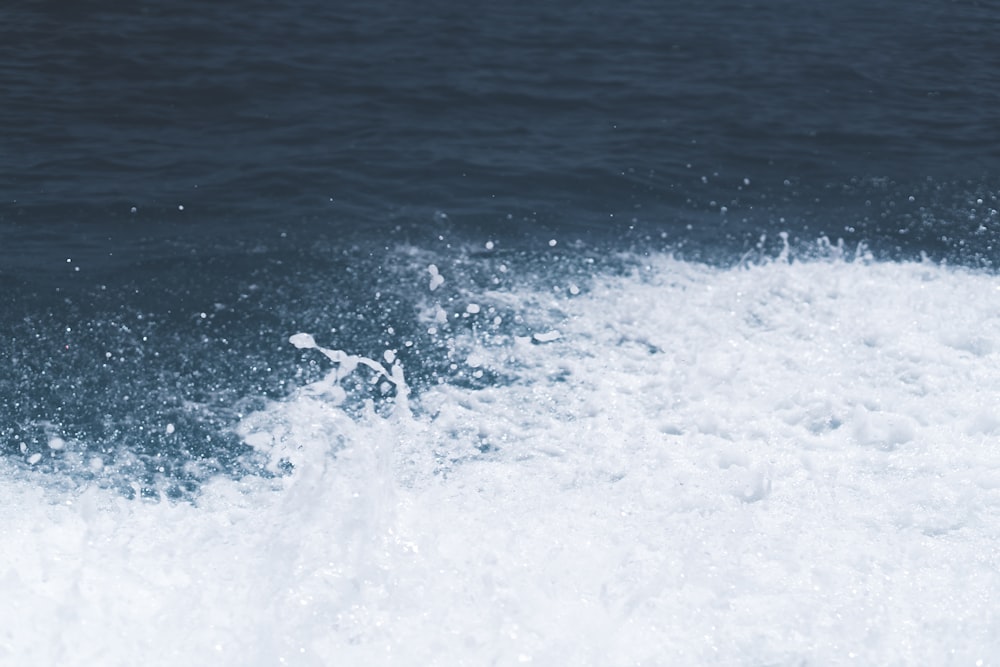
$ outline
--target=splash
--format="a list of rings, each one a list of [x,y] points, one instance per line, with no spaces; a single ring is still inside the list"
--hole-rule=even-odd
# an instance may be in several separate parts
[[[389,371],[380,363],[367,357],[351,355],[339,350],[332,350],[318,345],[311,334],[299,333],[290,337],[289,342],[299,349],[316,349],[333,362],[336,366],[322,382],[312,384],[313,389],[328,395],[333,402],[339,404],[347,395],[339,383],[342,379],[353,372],[359,364],[368,367],[392,384],[396,391],[395,408],[398,414],[409,415],[409,405],[408,401],[409,389],[406,384],[401,364],[396,360],[394,351],[388,350],[383,354],[386,361],[392,365]]]
[[[93,487],[69,491],[44,488],[4,471],[0,500],[9,511],[0,533],[0,661],[69,665],[144,657],[153,664],[580,664],[976,664],[1000,660],[1000,470],[995,453],[1000,421],[1000,287],[995,276],[921,262],[783,261],[725,269],[652,256],[627,275],[595,275],[585,288],[553,298],[550,284],[474,295],[483,315],[500,299],[538,334],[505,338],[455,334],[456,357],[508,379],[478,388],[443,381],[409,392],[395,353],[376,360],[322,347],[308,333],[291,336],[292,345],[322,354],[334,367],[320,380],[243,418],[237,433],[263,455],[270,476],[210,480],[194,504],[132,502]],[[385,385],[394,409],[349,409],[354,378],[366,375]]]

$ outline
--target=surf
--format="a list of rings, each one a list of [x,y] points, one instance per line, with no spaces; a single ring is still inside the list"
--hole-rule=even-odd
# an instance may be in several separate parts
[[[412,345],[389,345],[370,357],[340,348],[336,333],[288,331],[285,345],[321,366],[303,385],[244,414],[234,428],[261,474],[210,477],[191,501],[129,499],[97,484],[58,485],[5,461],[0,497],[10,516],[0,529],[1,657],[35,663],[83,664],[96,655],[112,662],[142,653],[157,665],[212,658],[220,664],[443,664],[826,663],[854,659],[865,663],[983,661],[1000,654],[998,618],[990,602],[1000,590],[997,568],[1000,469],[992,452],[999,430],[1000,285],[994,275],[930,262],[879,262],[862,253],[801,260],[789,255],[725,268],[664,255],[634,256],[618,270],[583,275],[560,268],[504,287],[465,280],[445,263],[410,254],[418,276],[412,303],[420,329],[448,338],[446,379],[412,382],[409,369],[421,367]]]

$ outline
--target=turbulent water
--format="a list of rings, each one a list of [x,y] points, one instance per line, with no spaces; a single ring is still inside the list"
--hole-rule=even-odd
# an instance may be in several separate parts
[[[986,3],[719,3],[682,7],[643,2],[483,6],[379,4],[78,4],[67,13],[36,2],[1,10],[0,276],[0,664],[449,665],[894,664],[985,665],[1000,662],[1000,329],[997,34],[1000,14]]]

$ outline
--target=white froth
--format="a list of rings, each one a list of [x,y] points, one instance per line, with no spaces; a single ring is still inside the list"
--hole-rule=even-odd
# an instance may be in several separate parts
[[[302,349],[313,349],[317,347],[317,345],[312,335],[305,333],[300,333],[293,335],[289,338],[289,342],[297,348]]]
[[[556,341],[561,337],[561,333],[557,330],[552,330],[550,331],[540,332],[532,334],[532,339],[535,341],[544,343]]]
[[[586,291],[562,300],[546,290],[508,295],[524,305],[518,316],[541,332],[560,332],[544,344],[469,345],[468,364],[517,376],[511,383],[477,390],[443,383],[420,395],[415,417],[366,415],[352,420],[328,398],[343,373],[245,420],[240,429],[249,444],[295,465],[294,474],[272,481],[214,480],[196,505],[128,501],[91,488],[69,496],[3,472],[0,480],[0,600],[0,664],[186,664],[621,665],[648,664],[997,664],[1000,654],[1000,388],[1000,289],[995,277],[927,264],[784,262],[727,271],[660,257],[632,276],[595,278]],[[406,393],[401,369],[320,347],[305,333],[290,342],[377,375]]]
[[[429,284],[429,290],[433,292],[442,285],[443,285],[445,281],[444,277],[440,274],[437,265],[432,264],[428,266],[428,272],[431,276]]]

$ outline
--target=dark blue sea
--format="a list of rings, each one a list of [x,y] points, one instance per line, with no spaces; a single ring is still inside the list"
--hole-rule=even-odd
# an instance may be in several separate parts
[[[448,375],[447,341],[429,339],[414,318],[410,286],[429,264],[460,267],[466,281],[484,280],[499,258],[510,257],[525,272],[573,272],[622,269],[616,253],[662,253],[723,266],[777,254],[783,232],[801,253],[823,238],[892,262],[921,258],[994,272],[1000,259],[1000,99],[997,7],[986,2],[635,2],[618,3],[184,3],[14,3],[3,10],[0,32],[0,309],[0,446],[8,457],[43,451],[49,430],[111,456],[131,452],[137,474],[202,456],[232,470],[239,447],[228,434],[236,403],[284,394],[299,358],[281,345],[290,332],[337,328],[338,346],[374,356],[409,339],[423,355],[410,363],[410,377],[429,382]],[[184,424],[185,438],[160,438],[164,422]],[[430,255],[428,262],[410,262],[402,247]]]

